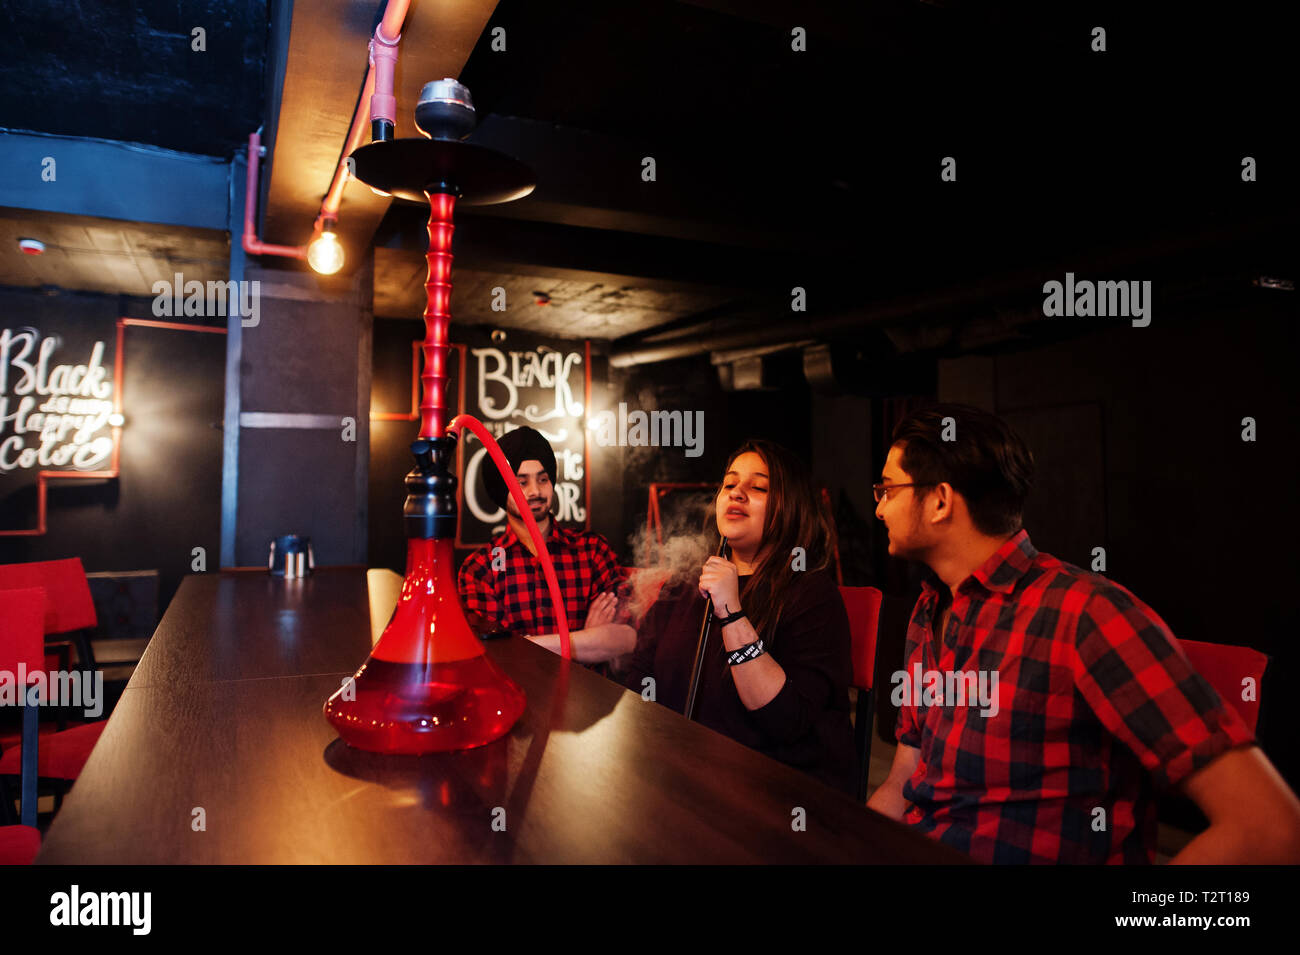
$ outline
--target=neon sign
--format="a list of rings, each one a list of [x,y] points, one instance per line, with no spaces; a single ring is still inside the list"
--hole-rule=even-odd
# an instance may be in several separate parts
[[[103,362],[105,342],[95,341],[84,364],[54,363],[55,353],[61,344],[60,336],[46,336],[33,327],[0,330],[0,473],[29,469],[68,468],[76,470],[95,470],[111,456],[115,443],[109,431],[114,421],[113,383]]]

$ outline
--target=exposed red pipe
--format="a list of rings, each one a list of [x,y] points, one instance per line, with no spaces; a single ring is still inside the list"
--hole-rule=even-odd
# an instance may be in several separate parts
[[[249,145],[244,225],[242,243],[244,251],[249,254],[267,254],[306,259],[306,246],[292,247],[264,243],[258,238],[255,223],[255,214],[258,191],[258,174],[261,152],[260,134],[254,131],[249,138]]]
[[[337,216],[341,204],[343,191],[347,181],[347,158],[361,145],[365,135],[367,125],[366,120],[369,110],[369,103],[375,80],[375,73],[373,67],[368,72],[361,97],[358,103],[344,147],[343,154],[322,204],[317,222],[324,216]]]
[[[370,43],[370,63],[374,77],[373,90],[369,104],[371,122],[381,118],[396,125],[396,99],[394,93],[395,71],[398,52],[397,47],[401,37],[400,32],[396,32],[391,40],[384,35],[384,23],[380,22]],[[402,20],[396,22],[396,30],[400,31]]]
[[[377,33],[381,30],[388,35],[398,38],[392,41],[382,41],[389,42],[395,45],[400,38],[401,30],[409,8],[409,0],[389,0],[385,7],[384,15],[377,29]]]
[[[347,179],[347,158],[363,143],[370,120],[383,119],[396,123],[396,100],[394,92],[394,78],[402,27],[408,11],[409,0],[391,0],[386,6],[384,15],[370,43],[370,65],[345,144],[343,154],[321,207],[317,222],[319,227],[320,217],[337,217]]]
[[[313,238],[321,232],[324,219],[337,219],[348,176],[347,158],[363,143],[370,120],[383,118],[396,124],[395,71],[402,26],[408,12],[410,0],[389,0],[382,19],[370,44],[370,64],[341,156],[313,226]],[[268,254],[305,259],[307,246],[293,247],[263,243],[257,237],[253,222],[255,215],[257,187],[256,159],[260,156],[260,136],[254,133],[250,138],[248,182],[243,247],[249,254]]]

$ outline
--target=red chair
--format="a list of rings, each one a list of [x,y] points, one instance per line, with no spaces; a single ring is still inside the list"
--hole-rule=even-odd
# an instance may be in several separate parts
[[[54,780],[70,783],[76,780],[103,732],[106,721],[100,720],[66,729],[40,733],[41,741],[38,766],[38,777],[42,780]],[[0,777],[20,775],[19,749],[5,749],[0,759]],[[68,787],[64,785],[57,794],[59,802]],[[5,746],[13,740],[5,740]]]
[[[1193,669],[1206,680],[1225,703],[1241,717],[1253,734],[1256,730],[1259,717],[1259,691],[1268,662],[1267,655],[1250,648],[1187,640],[1175,640]],[[1208,825],[1208,821],[1192,800],[1177,793],[1164,793],[1158,801],[1159,820],[1189,832],[1200,832]],[[1243,680],[1248,677],[1253,678],[1256,691],[1254,700],[1242,700]]]
[[[877,588],[840,586],[840,591],[848,614],[852,647],[851,652],[853,672],[852,685],[858,689],[855,721],[855,740],[858,762],[856,798],[863,803],[867,796],[874,703],[874,670],[882,592]]]
[[[1242,718],[1253,734],[1256,730],[1259,716],[1259,690],[1268,661],[1267,655],[1248,647],[1239,647],[1199,641],[1179,640],[1179,644],[1193,669],[1209,683],[1224,702]],[[1253,679],[1256,693],[1253,700],[1242,700],[1243,682],[1248,677]]]
[[[77,647],[83,669],[92,670],[96,667],[88,634],[98,626],[95,609],[85,572],[80,559],[76,557],[58,560],[0,565],[0,590],[24,589],[38,587],[45,590],[47,597],[46,616],[44,630],[45,635],[67,634]]]
[[[46,593],[38,588],[0,592],[0,668],[17,675],[21,665],[29,673],[39,672],[44,666],[43,632],[46,609]],[[40,848],[40,834],[36,827],[37,811],[38,712],[33,688],[22,709],[20,806],[18,825],[0,825],[0,865],[31,864]],[[4,791],[2,808],[5,816],[13,816],[13,804]],[[26,695],[29,687],[23,686],[18,690]]]
[[[97,624],[93,601],[81,562],[77,557],[63,560],[0,565],[0,591],[40,587],[46,594],[43,628],[45,634],[72,633],[77,642],[86,680],[93,672],[94,666],[88,634]],[[103,731],[104,721],[91,722],[66,730],[61,719],[58,731],[44,734],[39,754],[38,777],[43,780],[75,781]],[[0,758],[0,777],[21,775],[20,747],[10,747]],[[43,669],[44,652],[33,666],[29,664],[29,671]],[[56,804],[60,803],[67,785],[56,788]],[[0,745],[12,744],[16,741],[11,737],[0,738]],[[58,649],[56,645],[44,647],[46,651]],[[66,657],[62,668],[67,669]]]
[[[41,842],[39,830],[34,827],[25,825],[15,825],[11,826],[0,826],[0,865],[28,865],[32,863],[39,850]]]

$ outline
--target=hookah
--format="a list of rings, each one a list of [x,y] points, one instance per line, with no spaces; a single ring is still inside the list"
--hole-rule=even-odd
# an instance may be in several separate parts
[[[429,205],[424,357],[420,433],[411,448],[416,464],[405,480],[404,524],[408,540],[406,571],[395,613],[361,667],[324,703],[324,715],[347,745],[373,752],[415,755],[483,746],[508,733],[525,709],[525,693],[487,658],[483,645],[469,625],[458,596],[454,554],[457,514],[453,459],[460,432],[467,428],[484,444],[518,508],[541,561],[558,628],[562,657],[571,659],[567,616],[549,551],[508,461],[485,426],[471,415],[459,414],[443,427],[455,204],[482,205],[511,201],[530,194],[535,185],[531,169],[509,156],[464,140],[477,121],[468,89],[449,78],[424,85],[415,113],[417,126],[426,138],[378,138],[351,154],[356,178],[384,194]]]

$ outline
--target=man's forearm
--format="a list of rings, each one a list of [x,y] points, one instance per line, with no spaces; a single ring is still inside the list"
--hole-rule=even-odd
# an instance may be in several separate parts
[[[886,779],[867,801],[868,808],[901,822],[910,804],[903,795],[904,786],[916,770],[920,761],[920,749],[900,743],[895,750],[895,755]]]
[[[901,821],[909,804],[902,794],[903,780],[896,780],[889,778],[871,795],[866,804],[868,808],[895,820]]]
[[[1212,826],[1199,834],[1184,846],[1182,850],[1170,860],[1170,864],[1178,865],[1219,864],[1231,864],[1246,861],[1238,857],[1240,846],[1236,838],[1224,826],[1216,827]]]
[[[610,623],[571,632],[570,639],[572,658],[582,663],[601,663],[629,653],[636,647],[636,631],[626,624]],[[559,634],[546,634],[527,637],[533,641],[557,654],[561,652]]]
[[[1256,745],[1228,749],[1183,781],[1179,790],[1192,799],[1210,821],[1208,828],[1193,839],[1170,862],[1178,864],[1295,864],[1300,862],[1300,802],[1280,774]]]
[[[1251,864],[1274,865],[1293,865],[1299,862],[1296,847],[1276,835],[1221,823],[1210,826],[1186,844],[1182,850],[1169,861],[1173,865],[1234,865]]]

